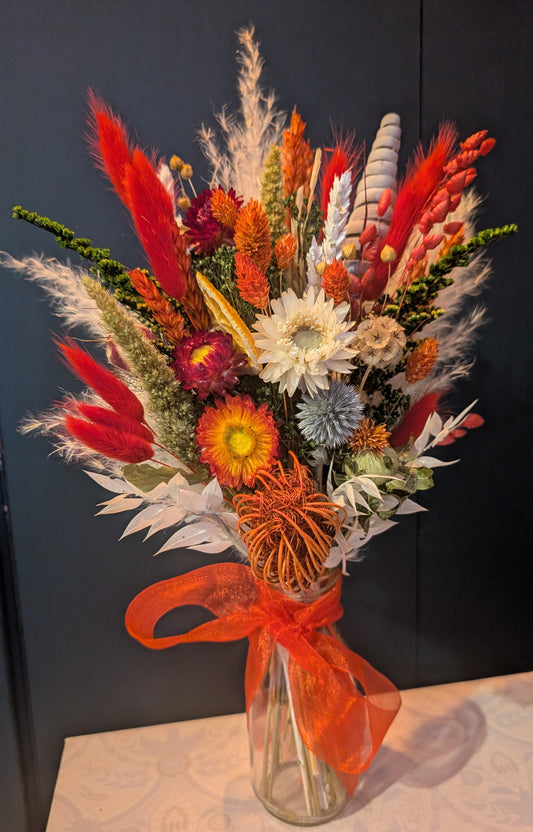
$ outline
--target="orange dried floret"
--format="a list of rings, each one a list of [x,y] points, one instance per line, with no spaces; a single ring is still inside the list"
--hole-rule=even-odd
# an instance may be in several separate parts
[[[289,195],[297,191],[300,186],[304,185],[304,194],[308,195],[310,177],[314,161],[314,154],[308,140],[304,139],[305,123],[297,112],[293,110],[289,129],[283,132],[283,138],[282,152],[283,168],[284,194]]]
[[[382,456],[385,448],[389,446],[389,438],[391,434],[386,428],[385,424],[380,424],[376,425],[374,421],[366,417],[364,417],[348,441],[348,445],[355,454],[360,454],[369,451],[378,456]]]
[[[297,251],[297,240],[291,233],[287,233],[280,238],[276,244],[275,249],[275,255],[278,267],[281,271],[288,269]]]
[[[405,376],[410,385],[427,377],[432,370],[438,357],[439,345],[437,339],[430,337],[421,342],[409,356],[406,363]]]
[[[333,299],[335,304],[339,304],[347,299],[350,282],[350,276],[344,264],[336,259],[331,263],[326,266],[322,278],[322,286],[327,296]]]
[[[235,225],[234,241],[236,249],[249,257],[260,270],[266,271],[270,262],[272,252],[270,231],[267,216],[260,202],[251,198],[248,203],[239,211]]]
[[[257,267],[250,257],[237,251],[235,255],[236,279],[236,283],[239,294],[242,299],[258,309],[264,310],[268,306],[270,289],[269,283],[267,278],[263,271]]]
[[[233,196],[227,193],[220,187],[212,191],[211,196],[211,213],[216,220],[232,230],[234,229],[239,211],[240,205]]]

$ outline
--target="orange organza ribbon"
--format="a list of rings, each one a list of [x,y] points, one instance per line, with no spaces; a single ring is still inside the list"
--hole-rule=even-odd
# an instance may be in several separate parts
[[[246,706],[248,710],[254,694],[267,670],[269,660],[276,641],[289,652],[288,670],[297,726],[305,744],[313,753],[336,770],[351,794],[355,788],[358,775],[369,766],[400,706],[400,696],[394,685],[362,658],[347,648],[335,636],[319,631],[339,619],[343,612],[340,602],[341,582],[340,577],[333,588],[309,605],[294,601],[253,577],[249,566],[237,563],[224,563],[203,567],[182,576],[156,583],[136,596],[129,606],[125,619],[128,633],[149,648],[160,649],[183,643],[202,641],[229,641],[248,637],[250,642],[245,675]],[[155,637],[154,629],[161,616],[182,605],[201,605],[218,617],[180,635]]]

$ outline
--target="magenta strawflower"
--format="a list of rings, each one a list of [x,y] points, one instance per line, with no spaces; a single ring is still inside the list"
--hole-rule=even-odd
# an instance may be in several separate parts
[[[195,389],[199,399],[203,400],[210,394],[223,397],[227,392],[232,390],[238,381],[238,376],[246,371],[247,357],[235,349],[231,335],[218,330],[208,331],[199,331],[184,339],[175,351],[175,360],[173,368],[177,378],[182,384],[184,388],[190,390]]]
[[[215,219],[211,207],[211,195],[219,189],[205,189],[194,198],[184,218],[184,224],[187,230],[187,237],[195,252],[205,254],[211,254],[224,244],[233,246],[234,234],[233,229]],[[243,199],[237,196],[233,188],[226,193],[235,203],[238,208],[242,206]]]

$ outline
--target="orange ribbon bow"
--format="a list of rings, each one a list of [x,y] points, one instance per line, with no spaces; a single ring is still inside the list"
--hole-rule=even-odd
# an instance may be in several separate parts
[[[254,578],[249,567],[238,563],[221,563],[200,568],[182,576],[156,583],[137,595],[128,607],[125,619],[128,633],[147,647],[161,649],[183,643],[201,641],[229,641],[247,637],[250,643],[246,665],[245,684],[247,713],[253,697],[266,671],[276,641],[289,652],[289,681],[294,704],[296,723],[305,744],[314,754],[334,768],[350,793],[354,791],[359,773],[368,768],[400,706],[400,696],[394,685],[362,658],[347,648],[335,636],[319,630],[330,626],[342,616],[340,575],[334,587],[312,603],[304,604],[282,595],[264,582]],[[154,628],[161,617],[174,608],[192,604],[205,607],[217,617],[181,635],[154,637]]]

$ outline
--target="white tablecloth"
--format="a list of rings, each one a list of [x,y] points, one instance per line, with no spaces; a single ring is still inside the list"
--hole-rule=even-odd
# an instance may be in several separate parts
[[[369,771],[362,775],[354,797],[339,818],[315,828],[338,832],[492,832],[533,830],[533,673],[403,691],[403,705]],[[245,715],[240,714],[67,738],[59,772],[47,832],[258,832],[268,832],[292,828],[269,815],[254,797],[249,780],[248,748]]]

